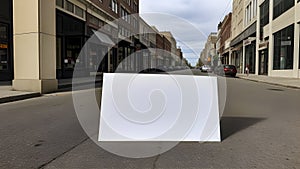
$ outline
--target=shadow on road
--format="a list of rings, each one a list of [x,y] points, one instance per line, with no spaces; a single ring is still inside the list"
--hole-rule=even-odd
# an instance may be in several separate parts
[[[226,139],[232,135],[251,126],[264,120],[266,119],[264,118],[257,118],[239,117],[222,117],[221,120],[221,133],[222,141]]]

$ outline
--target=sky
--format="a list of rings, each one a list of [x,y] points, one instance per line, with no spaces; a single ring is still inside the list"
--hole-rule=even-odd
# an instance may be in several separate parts
[[[161,31],[171,31],[178,43],[177,46],[180,46],[182,48],[184,55],[192,65],[195,65],[198,61],[201,52],[204,47],[206,40],[208,36],[211,32],[216,32],[218,23],[231,11],[232,4],[232,0],[140,0],[140,13],[144,19],[150,25],[154,25]]]

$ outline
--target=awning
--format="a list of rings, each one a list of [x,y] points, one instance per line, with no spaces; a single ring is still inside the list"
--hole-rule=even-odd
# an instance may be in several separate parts
[[[96,36],[101,42],[106,44],[110,46],[115,46],[115,43],[105,34],[101,32],[93,30],[93,32]]]

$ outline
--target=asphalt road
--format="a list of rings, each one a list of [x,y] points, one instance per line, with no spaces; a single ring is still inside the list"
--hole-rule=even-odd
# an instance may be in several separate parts
[[[247,81],[239,79],[227,78],[227,96],[225,110],[221,121],[222,143],[181,143],[170,151],[155,157],[144,159],[130,159],[121,157],[108,153],[96,145],[86,136],[78,122],[73,106],[71,93],[67,92],[47,95],[43,97],[0,105],[0,168],[73,168],[135,168],[139,169],[146,168],[268,168],[300,168],[300,101],[300,90],[286,88]]]

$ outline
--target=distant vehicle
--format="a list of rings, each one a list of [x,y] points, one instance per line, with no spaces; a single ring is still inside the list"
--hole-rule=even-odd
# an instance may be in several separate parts
[[[204,72],[212,72],[212,70],[210,66],[208,65],[204,65],[203,67],[202,65],[201,71]]]
[[[236,77],[237,71],[236,67],[233,65],[220,65],[216,67],[214,73],[220,76],[227,76]]]
[[[149,68],[144,70],[143,70],[140,72],[138,73],[143,74],[155,74],[159,73],[163,73],[167,72],[158,68]]]

